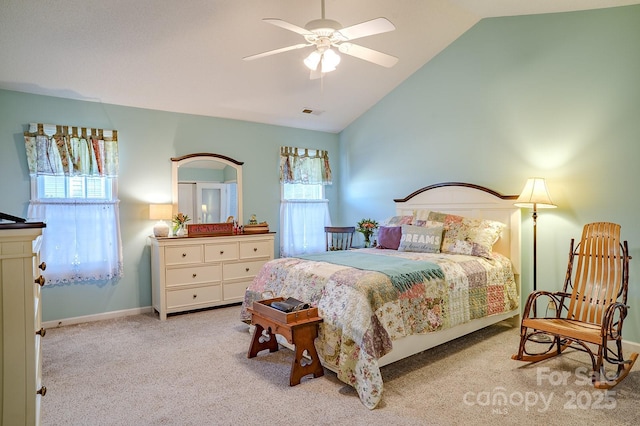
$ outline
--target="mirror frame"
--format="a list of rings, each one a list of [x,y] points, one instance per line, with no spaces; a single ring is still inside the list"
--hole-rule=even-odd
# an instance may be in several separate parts
[[[178,173],[179,167],[198,161],[214,161],[222,163],[235,169],[236,171],[237,194],[238,204],[237,208],[239,216],[234,219],[240,224],[243,224],[243,211],[242,166],[244,163],[223,155],[211,153],[195,153],[177,157],[172,157],[172,199],[174,214],[178,213]]]

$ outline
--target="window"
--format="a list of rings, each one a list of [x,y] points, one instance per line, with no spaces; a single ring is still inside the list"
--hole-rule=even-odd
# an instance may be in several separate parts
[[[111,188],[113,179],[105,177],[69,176],[54,176],[42,175],[37,177],[37,199],[44,199],[62,198],[81,199],[112,199],[112,194]]]
[[[305,184],[283,183],[283,199],[288,200],[322,200],[324,197],[324,186],[320,184]]]
[[[281,242],[280,253],[283,257],[316,252],[325,251],[325,240],[324,227],[331,224],[328,207],[328,201],[324,197],[324,185],[330,183],[331,172],[326,151],[283,147],[281,151],[281,161],[280,165],[281,175],[282,196],[280,220]]]
[[[74,129],[65,127],[31,124],[29,133],[25,133],[27,157],[31,178],[31,199],[29,207],[29,219],[46,222],[41,249],[41,259],[47,263],[47,283],[58,284],[87,281],[108,281],[122,276],[122,254],[117,193],[117,133],[108,131],[99,131],[99,135],[89,129],[90,136],[77,136]],[[88,129],[79,129],[83,133]]]

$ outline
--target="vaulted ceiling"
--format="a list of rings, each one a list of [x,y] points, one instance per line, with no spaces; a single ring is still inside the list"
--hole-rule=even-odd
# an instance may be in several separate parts
[[[241,60],[246,56],[303,42],[299,34],[263,22],[262,18],[278,18],[301,27],[310,21],[321,17],[321,0],[55,0],[1,0],[0,18],[0,88],[59,97],[167,111],[228,118],[338,133],[475,24],[482,18],[560,12],[638,4],[638,0],[325,0],[326,18],[340,22],[344,27],[384,16],[396,26],[394,31],[358,39],[357,44],[395,56],[400,60],[389,69],[344,54],[337,70],[312,81],[302,61],[310,52],[310,47],[250,61]]]

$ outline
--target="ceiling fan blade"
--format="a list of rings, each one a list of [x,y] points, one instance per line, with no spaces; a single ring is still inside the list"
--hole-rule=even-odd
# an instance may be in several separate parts
[[[249,56],[243,58],[243,60],[252,60],[272,55],[285,52],[287,51],[294,50],[306,47],[312,44],[302,43],[286,47],[265,52]]]
[[[384,53],[351,43],[343,43],[338,46],[340,52],[389,68],[393,66],[398,62],[398,58]]]
[[[344,39],[346,41],[391,31],[395,30],[395,25],[385,18],[382,17],[343,28],[337,31]]]
[[[261,20],[268,23],[269,23],[287,30],[303,35],[303,36],[308,35],[312,35],[314,34],[304,28],[298,26],[282,20],[275,18],[265,18]]]

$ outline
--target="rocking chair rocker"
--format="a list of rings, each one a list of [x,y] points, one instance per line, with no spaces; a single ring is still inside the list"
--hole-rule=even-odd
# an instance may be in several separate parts
[[[632,353],[629,359],[624,360],[622,348],[622,335],[623,321],[627,314],[627,298],[629,274],[629,259],[627,242],[620,243],[620,225],[604,222],[599,222],[584,225],[581,242],[574,248],[574,239],[571,240],[568,267],[562,292],[537,291],[530,294],[526,303],[521,326],[519,350],[511,359],[532,362],[536,362],[559,355],[569,347],[589,353],[592,364],[592,381],[596,389],[610,389],[619,383],[627,376],[638,357],[638,353]],[[535,307],[539,299],[548,310],[555,309],[555,316],[537,316]],[[536,338],[541,335],[548,335],[551,339],[549,343],[542,343]],[[605,369],[605,361],[611,366]]]

